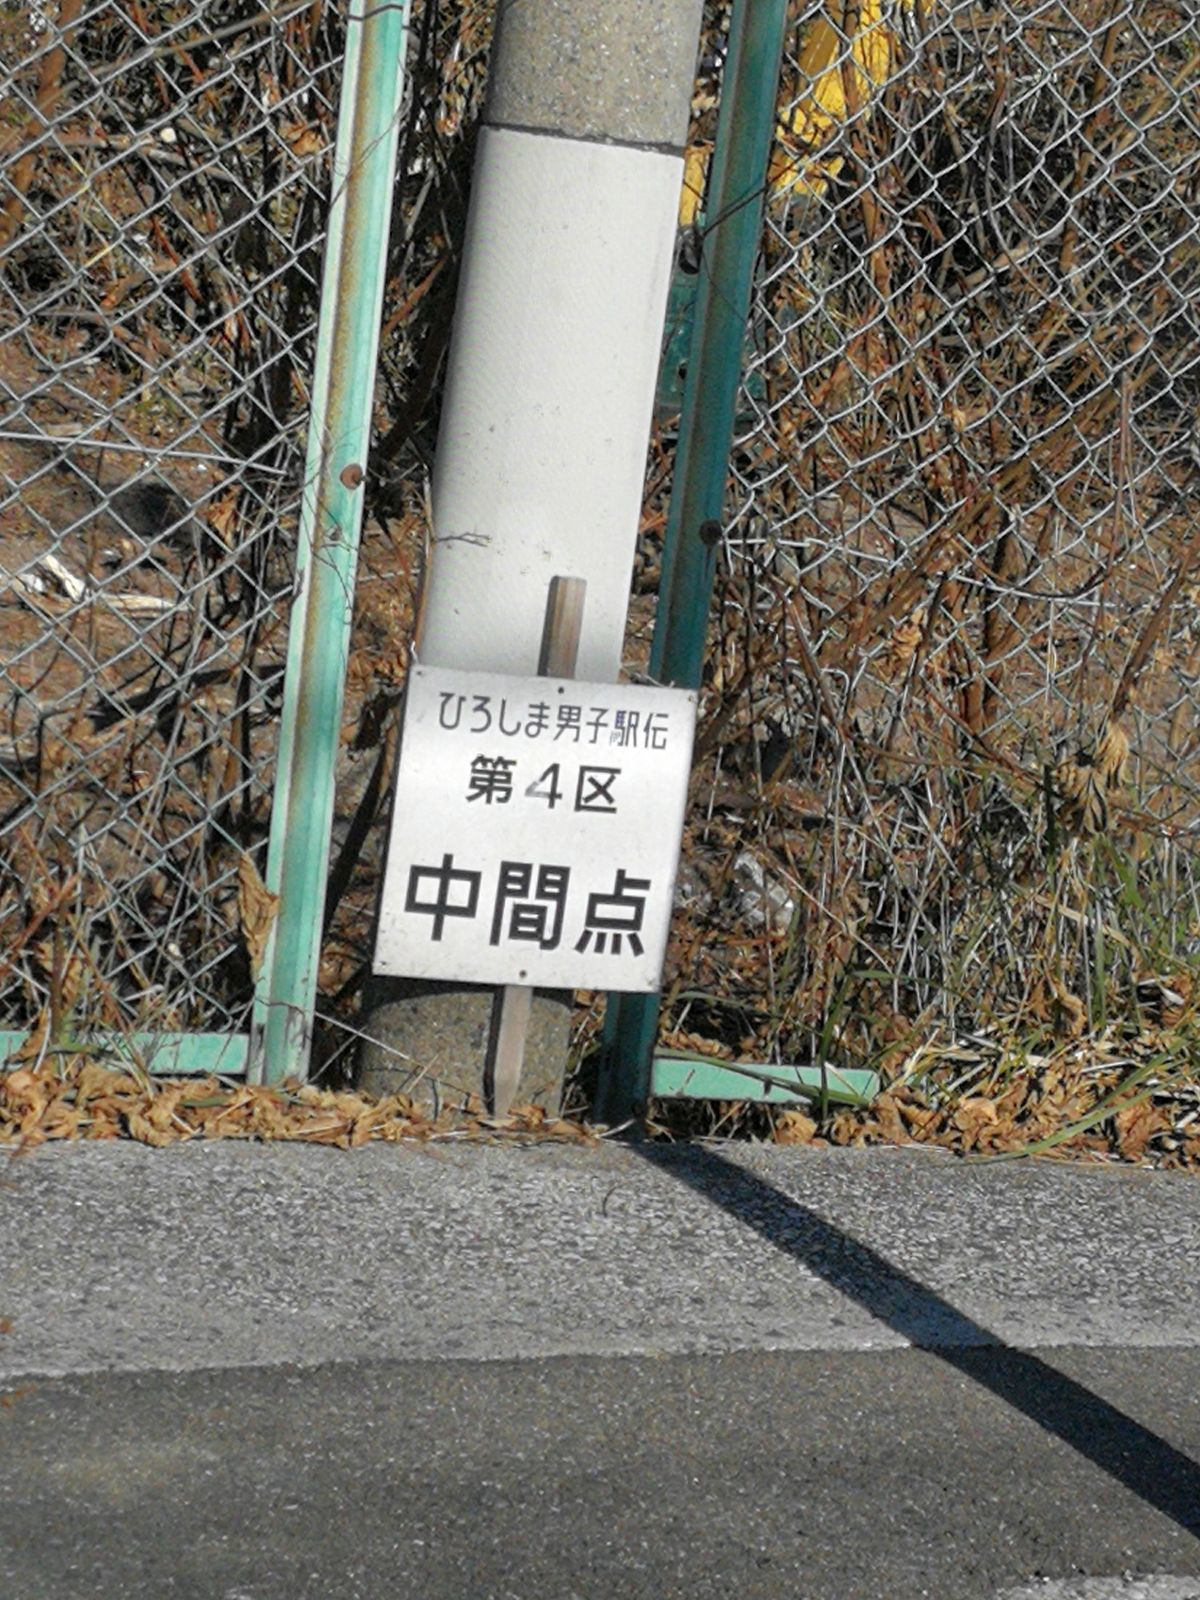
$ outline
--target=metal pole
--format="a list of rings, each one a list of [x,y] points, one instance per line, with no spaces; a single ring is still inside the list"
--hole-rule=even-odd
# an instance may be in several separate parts
[[[252,1083],[306,1075],[315,1003],[339,739],[392,203],[409,1],[377,6],[354,0],[347,24],[346,51],[323,281],[285,690],[266,884],[280,898],[256,993],[248,1074]]]
[[[651,675],[668,685],[700,687],[710,604],[742,369],[744,341],[761,238],[764,186],[775,129],[782,57],[788,17],[788,0],[734,0],[709,192],[694,325],[684,387],[675,473],[664,546],[663,573],[650,665]],[[613,995],[606,1014],[602,1074],[596,1110],[598,1118],[614,1126],[640,1113],[648,1099],[659,996]]]

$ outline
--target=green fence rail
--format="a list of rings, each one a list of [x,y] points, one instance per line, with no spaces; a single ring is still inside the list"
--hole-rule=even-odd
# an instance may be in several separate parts
[[[10,132],[0,208],[0,704],[0,1061],[84,1054],[174,1075],[215,1071],[266,1082],[305,1072],[312,1031],[339,735],[408,37],[408,3],[268,11],[210,0],[128,16],[95,0],[51,14],[10,7],[0,19],[0,101]]]
[[[272,1082],[306,1074],[315,1008],[344,685],[349,649],[396,161],[408,11],[406,2],[356,13],[348,29],[343,97],[326,255],[296,585],[285,688],[277,787],[266,876],[267,890],[279,896],[256,997],[249,1067],[251,1080]]]
[[[650,662],[650,676],[666,684],[695,689],[700,686],[717,547],[720,537],[754,275],[760,248],[764,189],[776,121],[775,105],[788,19],[788,0],[734,0],[699,268],[693,330],[686,369],[674,478],[665,537],[661,589]],[[609,1124],[623,1123],[643,1109],[652,1091],[651,1062],[660,1006],[657,996],[611,995],[606,1012],[597,1116]]]

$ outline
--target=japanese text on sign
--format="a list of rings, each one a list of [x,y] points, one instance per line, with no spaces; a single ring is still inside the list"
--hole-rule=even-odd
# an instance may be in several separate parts
[[[658,981],[668,928],[694,725],[695,697],[682,691],[493,676],[414,667],[410,679],[376,963],[379,972],[561,987],[654,988]]]

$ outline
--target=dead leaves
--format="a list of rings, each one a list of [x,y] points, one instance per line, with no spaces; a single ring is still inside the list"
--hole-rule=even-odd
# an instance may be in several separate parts
[[[1187,971],[1180,971],[1167,976],[1149,975],[1138,978],[1136,985],[1136,998],[1148,1021],[1159,1029],[1175,1029],[1194,1013],[1193,979]]]
[[[237,547],[237,536],[236,527],[239,501],[241,496],[241,485],[236,485],[225,494],[213,502],[208,510],[206,519],[209,529],[226,551],[234,551]]]
[[[780,1112],[775,1119],[774,1132],[774,1141],[779,1144],[810,1144],[817,1133],[819,1124],[812,1118],[799,1109]]]
[[[238,860],[237,883],[237,900],[240,925],[249,960],[252,977],[257,980],[260,974],[268,940],[279,908],[279,896],[267,889],[251,857],[243,851]]]
[[[1061,798],[1058,813],[1058,824],[1071,836],[1088,836],[1106,832],[1109,824],[1109,797],[1122,784],[1130,750],[1128,738],[1117,722],[1109,720],[1100,739],[1092,749],[1081,749],[1055,769],[1054,778],[1056,789]]]
[[[4,1086],[5,1110],[11,1133],[22,1139],[29,1135],[40,1123],[50,1099],[49,1089],[33,1071],[22,1068],[7,1075]]]
[[[679,1028],[664,1031],[661,1041],[662,1050],[684,1055],[691,1055],[714,1060],[733,1060],[735,1052],[731,1046],[721,1041],[707,1038],[703,1035]]]
[[[539,1107],[518,1107],[502,1118],[489,1118],[479,1110],[432,1119],[403,1094],[377,1100],[353,1093],[295,1084],[273,1087],[226,1083],[217,1079],[157,1081],[130,1075],[85,1059],[61,1071],[50,1065],[0,1074],[0,1142],[28,1149],[51,1140],[128,1138],[158,1149],[195,1138],[274,1140],[355,1148],[372,1141],[532,1139],[585,1144],[593,1137],[581,1124],[550,1116]]]
[[[1134,1162],[1140,1161],[1144,1156],[1156,1122],[1162,1122],[1161,1114],[1156,1118],[1155,1109],[1143,1101],[1119,1111],[1114,1118],[1117,1141],[1123,1159]]]
[[[1086,1030],[1088,1020],[1086,1007],[1081,999],[1070,991],[1057,975],[1049,971],[1042,971],[1032,983],[1026,1004],[1026,1012],[1032,1020],[1049,1025],[1057,1036],[1073,1039],[1080,1038]]]
[[[915,609],[897,624],[886,642],[880,658],[880,670],[887,679],[896,680],[906,671],[916,655],[924,638],[927,618],[927,608],[922,605]]]
[[[826,1146],[931,1145],[962,1155],[1010,1156],[1036,1152],[1077,1159],[1106,1159],[1167,1168],[1200,1168],[1200,1088],[1165,1071],[1156,1075],[1150,1062],[1130,1071],[1128,1059],[1107,1068],[1075,1045],[1041,1064],[998,1074],[983,1092],[939,1099],[936,1089],[894,1084],[866,1108],[840,1109],[822,1125],[800,1109],[776,1114],[774,1136],[777,1143]]]
[[[321,152],[326,144],[326,137],[318,126],[298,121],[281,124],[280,132],[297,161],[304,161]]]

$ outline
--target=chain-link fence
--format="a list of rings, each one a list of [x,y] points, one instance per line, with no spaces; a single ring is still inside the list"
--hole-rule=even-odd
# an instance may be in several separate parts
[[[1148,0],[1103,7],[1038,1],[840,5],[798,5],[784,75],[719,584],[719,630],[699,748],[706,779],[689,834],[668,1021],[678,1037],[761,1059],[880,1061],[954,1032],[1079,1032],[1185,1003],[1200,942],[1197,552],[1200,373],[1200,124],[1196,96],[1200,33],[1193,7]],[[711,112],[700,99],[696,139],[711,137]]]
[[[1105,1025],[1154,977],[1161,1008],[1183,997],[1198,930],[1193,841],[1197,819],[1195,478],[1200,394],[1198,25],[1183,5],[1126,3],[1108,12],[1059,4],[806,4],[795,11],[767,193],[763,260],[751,320],[711,663],[666,996],[667,1034],[752,1059],[873,1061],[941,1031]],[[139,5],[65,0],[0,12],[0,1029],[245,1030],[269,907],[262,896],[345,10],[315,1],[270,9],[214,0]],[[425,488],[493,10],[490,0],[413,5],[405,114],[318,1007],[345,1057],[368,961],[390,750],[426,535]],[[674,435],[669,417],[654,438],[629,661],[643,662]],[[728,8],[714,3],[706,18],[689,177],[700,176],[719,97]]]
[[[0,1045],[10,1050],[29,1031],[24,1053],[99,1036],[245,1035],[275,905],[264,888],[301,505],[347,6],[316,0],[260,8],[226,0],[48,0],[0,7],[0,885]],[[382,848],[381,813],[425,543],[427,479],[494,8],[489,0],[410,5],[405,97],[364,529],[346,695],[317,1021],[336,1023],[317,1051],[353,1044],[353,1012],[366,972]],[[213,1051],[156,1057],[203,1066]]]
[[[337,12],[316,3],[271,9],[218,0],[143,5],[49,0],[0,8],[0,628],[0,1025],[61,1037],[91,1028],[225,1031],[243,1027],[251,997],[262,858],[269,817],[341,42]]]

